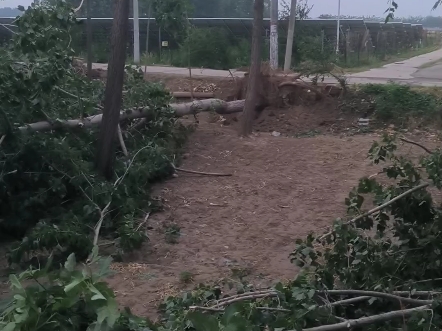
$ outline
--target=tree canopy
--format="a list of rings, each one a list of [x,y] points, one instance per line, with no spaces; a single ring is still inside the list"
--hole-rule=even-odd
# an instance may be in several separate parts
[[[246,17],[253,17],[253,0],[213,0],[209,1],[205,0],[189,0],[190,5],[192,8],[192,17],[202,18],[221,17],[233,18]],[[112,2],[107,0],[92,0],[91,5],[92,17],[112,17]],[[139,3],[140,8],[139,12],[141,17],[148,17],[149,0],[140,0]],[[268,16],[269,10],[269,1],[265,0],[265,5],[264,16]],[[78,6],[81,1],[79,0],[67,0],[71,3]],[[79,12],[80,16],[85,16],[85,8],[82,8]]]

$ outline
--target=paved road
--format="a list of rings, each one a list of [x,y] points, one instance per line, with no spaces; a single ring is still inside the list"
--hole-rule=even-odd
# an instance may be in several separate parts
[[[398,62],[386,65],[382,67],[363,72],[347,75],[349,84],[374,83],[386,83],[390,81],[418,86],[442,86],[442,49],[436,51],[418,56]],[[222,70],[202,69],[192,69],[192,76],[205,77],[228,77],[232,74],[238,77],[242,77],[244,72],[232,70],[231,72]],[[146,72],[156,74],[165,74],[185,76],[189,75],[188,69],[165,66],[146,66]],[[107,69],[107,64],[93,64],[93,68],[102,69]],[[419,69],[422,65],[434,64],[425,68]],[[336,82],[333,78],[327,79],[326,82]]]

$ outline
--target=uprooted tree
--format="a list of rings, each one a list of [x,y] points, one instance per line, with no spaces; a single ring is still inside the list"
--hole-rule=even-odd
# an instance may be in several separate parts
[[[440,302],[442,296],[441,245],[440,235],[442,231],[440,206],[433,199],[427,187],[442,188],[442,150],[432,151],[421,145],[403,138],[403,142],[421,146],[426,154],[418,164],[395,154],[397,143],[393,136],[385,136],[382,143],[374,143],[369,154],[374,163],[386,162],[382,172],[362,179],[346,200],[348,217],[337,219],[329,231],[297,241],[290,259],[302,269],[295,278],[287,283],[278,283],[270,289],[257,288],[243,280],[238,282],[228,279],[213,286],[202,285],[179,297],[168,297],[160,307],[162,319],[156,323],[132,315],[129,309],[119,310],[114,294],[101,279],[108,274],[110,259],[99,259],[96,245],[80,273],[74,255],[70,255],[62,268],[53,271],[50,260],[45,268],[26,271],[18,276],[10,275],[10,281],[14,296],[0,316],[0,327],[7,330],[34,330],[40,326],[48,330],[81,330],[95,328],[99,330],[150,330],[161,331],[184,330],[272,330],[325,331],[355,329],[365,331],[384,330],[437,331],[442,327],[442,313]],[[381,184],[375,179],[387,175],[391,184]],[[41,279],[48,277],[55,285],[40,286]],[[375,202],[376,207],[365,211],[365,200]],[[22,283],[26,280],[35,282],[35,287],[25,287]],[[37,305],[29,304],[31,298]],[[40,309],[39,302],[46,302]]]
[[[104,93],[102,81],[89,81],[72,65],[71,34],[75,31],[76,19],[71,8],[62,1],[55,6],[42,3],[25,12],[16,22],[16,33],[10,47],[0,50],[0,117],[0,234],[23,240],[10,249],[10,262],[34,262],[35,267],[9,278],[14,296],[0,305],[0,329],[9,331],[60,330],[134,330],[170,331],[175,330],[303,330],[316,331],[339,330],[389,330],[429,331],[441,329],[442,263],[442,212],[435,189],[442,189],[442,150],[433,151],[423,146],[425,154],[417,164],[396,153],[397,142],[388,135],[381,144],[375,142],[369,153],[374,163],[386,163],[381,173],[362,179],[346,200],[348,215],[336,221],[328,232],[297,241],[291,258],[302,270],[291,282],[277,284],[269,289],[258,289],[244,281],[232,283],[228,280],[217,286],[201,286],[183,296],[167,298],[161,308],[162,318],[157,324],[132,315],[128,309],[120,311],[113,292],[101,278],[107,276],[110,259],[98,258],[98,246],[115,246],[120,252],[136,248],[147,238],[142,228],[149,212],[161,208],[160,202],[149,197],[150,183],[173,173],[186,131],[175,121],[178,114],[189,114],[213,107],[221,111],[237,111],[243,107],[244,100],[229,103],[211,100],[183,105],[170,105],[171,96],[159,85],[146,83],[138,71],[126,67],[122,110],[118,115],[127,156],[121,143],[117,150],[114,170],[117,181],[109,183],[94,173],[95,145],[102,116],[101,100]],[[81,270],[76,259],[86,261]],[[143,117],[148,119],[140,125],[136,120]],[[371,210],[363,201],[376,204]],[[385,175],[389,181],[375,181]],[[403,143],[415,143],[402,138]],[[25,287],[30,280],[34,285]]]

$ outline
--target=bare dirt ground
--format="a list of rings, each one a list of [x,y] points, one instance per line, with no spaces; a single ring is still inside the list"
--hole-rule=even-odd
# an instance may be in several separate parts
[[[267,287],[276,281],[292,278],[298,270],[289,262],[289,254],[294,248],[296,238],[304,238],[309,232],[323,231],[336,218],[345,215],[344,199],[361,177],[373,174],[380,170],[367,161],[366,155],[373,141],[380,138],[378,133],[349,136],[341,134],[299,138],[279,136],[275,137],[268,133],[258,133],[247,139],[238,138],[235,128],[208,122],[208,118],[202,118],[198,128],[189,141],[182,168],[208,172],[233,173],[233,177],[212,177],[179,173],[178,177],[157,186],[155,193],[165,199],[166,211],[151,216],[149,224],[153,229],[149,231],[150,243],[124,263],[114,265],[118,272],[110,281],[122,305],[129,306],[138,314],[152,317],[156,316],[156,306],[167,296],[191,288],[200,282],[212,282],[241,275],[259,287]],[[167,243],[165,232],[173,223],[181,230],[175,244]],[[421,141],[431,148],[436,146],[434,135],[422,134],[419,138],[413,135],[413,139]],[[418,147],[404,146],[402,151],[410,155],[423,155]],[[184,272],[193,276],[193,282],[185,285],[182,280]]]

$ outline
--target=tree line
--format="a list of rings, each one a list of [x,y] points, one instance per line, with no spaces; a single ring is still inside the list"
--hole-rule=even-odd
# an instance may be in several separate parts
[[[408,17],[395,17],[390,19],[389,21],[394,22],[401,22],[415,24],[421,24],[425,27],[432,28],[442,28],[442,17],[438,16],[428,16],[424,17],[420,16],[412,16]],[[366,16],[358,16],[346,15],[341,17],[341,19],[363,19],[369,21],[375,21],[384,22],[386,17]],[[337,19],[337,15],[326,14],[322,14],[317,17],[320,19]]]
[[[213,0],[209,1],[205,0],[190,0],[182,2],[188,3],[189,17],[204,18],[222,17],[231,18],[236,18],[245,17],[249,18],[253,17],[253,0]],[[91,0],[91,17],[112,17],[113,15],[112,1],[104,0]],[[155,0],[139,0],[139,13],[140,17],[147,17],[152,16],[152,13],[149,14],[149,9],[151,4],[159,1]],[[269,11],[269,0],[266,0],[266,6],[265,15],[268,15]],[[86,16],[85,8],[86,6],[79,11],[79,16]],[[69,0],[74,6],[79,4],[82,0]],[[130,10],[130,15],[132,15],[132,10]]]

